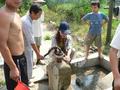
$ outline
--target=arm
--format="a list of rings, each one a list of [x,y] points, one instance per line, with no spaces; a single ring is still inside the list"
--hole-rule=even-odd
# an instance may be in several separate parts
[[[32,43],[34,44],[31,44],[31,45],[37,56],[37,59],[43,59],[43,57],[41,56],[39,51],[36,45],[37,44]]]
[[[4,59],[5,63],[9,66],[10,70],[10,77],[15,80],[17,80],[19,76],[19,72],[12,58],[12,56],[7,43],[9,34],[10,23],[9,18],[8,18],[3,14],[0,13],[0,17],[4,17],[5,18],[1,18],[0,27],[0,42],[1,40],[0,45],[0,51]]]
[[[38,59],[41,59],[42,57],[40,54],[40,53],[35,43],[34,37],[32,33],[32,26],[28,25],[28,23],[24,22],[23,23],[23,32],[25,37],[27,41],[32,47],[35,52]]]
[[[107,16],[102,13],[103,19],[102,27],[103,26],[109,21],[109,20],[108,16]]]
[[[69,35],[67,35],[67,42],[66,40],[67,44],[66,47],[67,45],[66,50],[67,48],[67,54],[65,58],[70,62],[72,59],[71,55],[72,51],[72,37]]]
[[[120,75],[118,67],[119,62],[118,64],[118,60],[117,56],[118,50],[114,48],[111,48],[110,51],[109,55],[110,59],[111,67],[113,75],[114,81],[114,90],[120,90]]]
[[[110,45],[111,47],[109,55],[110,59],[111,67],[113,75],[114,81],[114,89],[116,90],[120,90],[120,74],[118,66],[119,66],[119,61],[118,63],[119,59],[118,61],[118,54],[119,56],[118,50],[120,50],[120,44],[119,43],[120,39],[119,35],[120,37],[120,31],[118,31],[118,33],[114,35],[114,36]],[[118,26],[118,28],[119,28],[119,27]]]
[[[67,53],[67,57],[69,57],[69,59],[72,51],[70,48]]]
[[[57,43],[55,37],[56,36],[53,36],[51,42],[52,40],[51,44],[51,48],[54,47],[58,46],[57,45]]]
[[[118,68],[118,61],[117,54],[118,50],[114,48],[111,48],[110,51],[109,55],[110,59],[111,68],[113,73],[113,76],[115,79],[119,77],[120,79],[120,74]]]
[[[87,14],[81,18],[82,23],[85,23],[89,25],[90,15],[90,13]]]
[[[70,57],[72,50],[71,51],[72,47],[72,37],[69,35],[67,35],[67,44],[68,42],[67,49],[68,49],[67,56]]]

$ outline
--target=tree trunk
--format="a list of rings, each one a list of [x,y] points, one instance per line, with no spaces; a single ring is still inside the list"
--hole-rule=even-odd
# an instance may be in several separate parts
[[[114,5],[115,1],[114,0],[110,0],[109,5],[109,20],[108,24],[107,29],[106,41],[106,45],[109,45],[111,41],[111,36],[112,26],[112,22],[113,10]]]

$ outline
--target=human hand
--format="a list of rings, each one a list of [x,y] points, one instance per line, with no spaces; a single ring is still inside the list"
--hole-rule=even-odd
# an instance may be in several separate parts
[[[72,59],[68,56],[65,56],[64,59],[65,61],[70,62],[71,60]]]
[[[114,80],[114,90],[120,90],[120,78],[118,78]]]
[[[65,56],[64,58],[65,60],[70,61],[70,57],[69,56]]]
[[[11,69],[10,72],[10,78],[16,81],[18,81],[20,77],[20,74],[18,68],[14,68],[16,69]]]
[[[39,54],[38,56],[37,54],[37,60],[43,60],[45,58],[43,56]]]

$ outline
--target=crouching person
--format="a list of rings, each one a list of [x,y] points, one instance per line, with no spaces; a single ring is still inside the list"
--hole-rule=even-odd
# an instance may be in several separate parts
[[[58,46],[57,47],[61,48],[61,49],[65,54],[65,55],[64,59],[67,60],[68,63],[70,63],[74,55],[75,51],[74,47],[73,49],[72,46],[72,37],[70,35],[69,25],[66,21],[62,21],[60,24],[60,25],[56,34],[55,35],[54,37],[53,35],[52,42],[52,47]]]
[[[72,48],[72,42],[69,29],[69,25],[68,23],[64,21],[65,22],[61,22],[58,30],[56,34],[52,39],[52,47],[49,52],[53,52],[51,53],[52,58],[51,62],[48,64],[47,69],[48,76],[49,82],[49,90],[66,90],[70,87],[71,77],[71,68],[69,64],[66,63],[70,63],[70,62],[72,59],[74,54],[74,50]]]

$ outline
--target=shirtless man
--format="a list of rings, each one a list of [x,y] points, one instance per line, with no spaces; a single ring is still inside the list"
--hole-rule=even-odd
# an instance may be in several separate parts
[[[26,60],[24,54],[24,42],[22,30],[22,25],[21,20],[19,14],[17,14],[17,10],[21,4],[22,2],[22,0],[5,0],[5,5],[1,8],[0,9],[0,18],[1,16],[0,23],[0,51],[3,57],[5,62],[4,64],[4,68],[5,78],[6,82],[7,90],[14,90],[14,88],[17,84],[17,80],[21,78],[21,79],[24,83],[28,85],[27,68],[26,69],[27,65]],[[18,66],[19,68],[19,69],[17,68]]]

